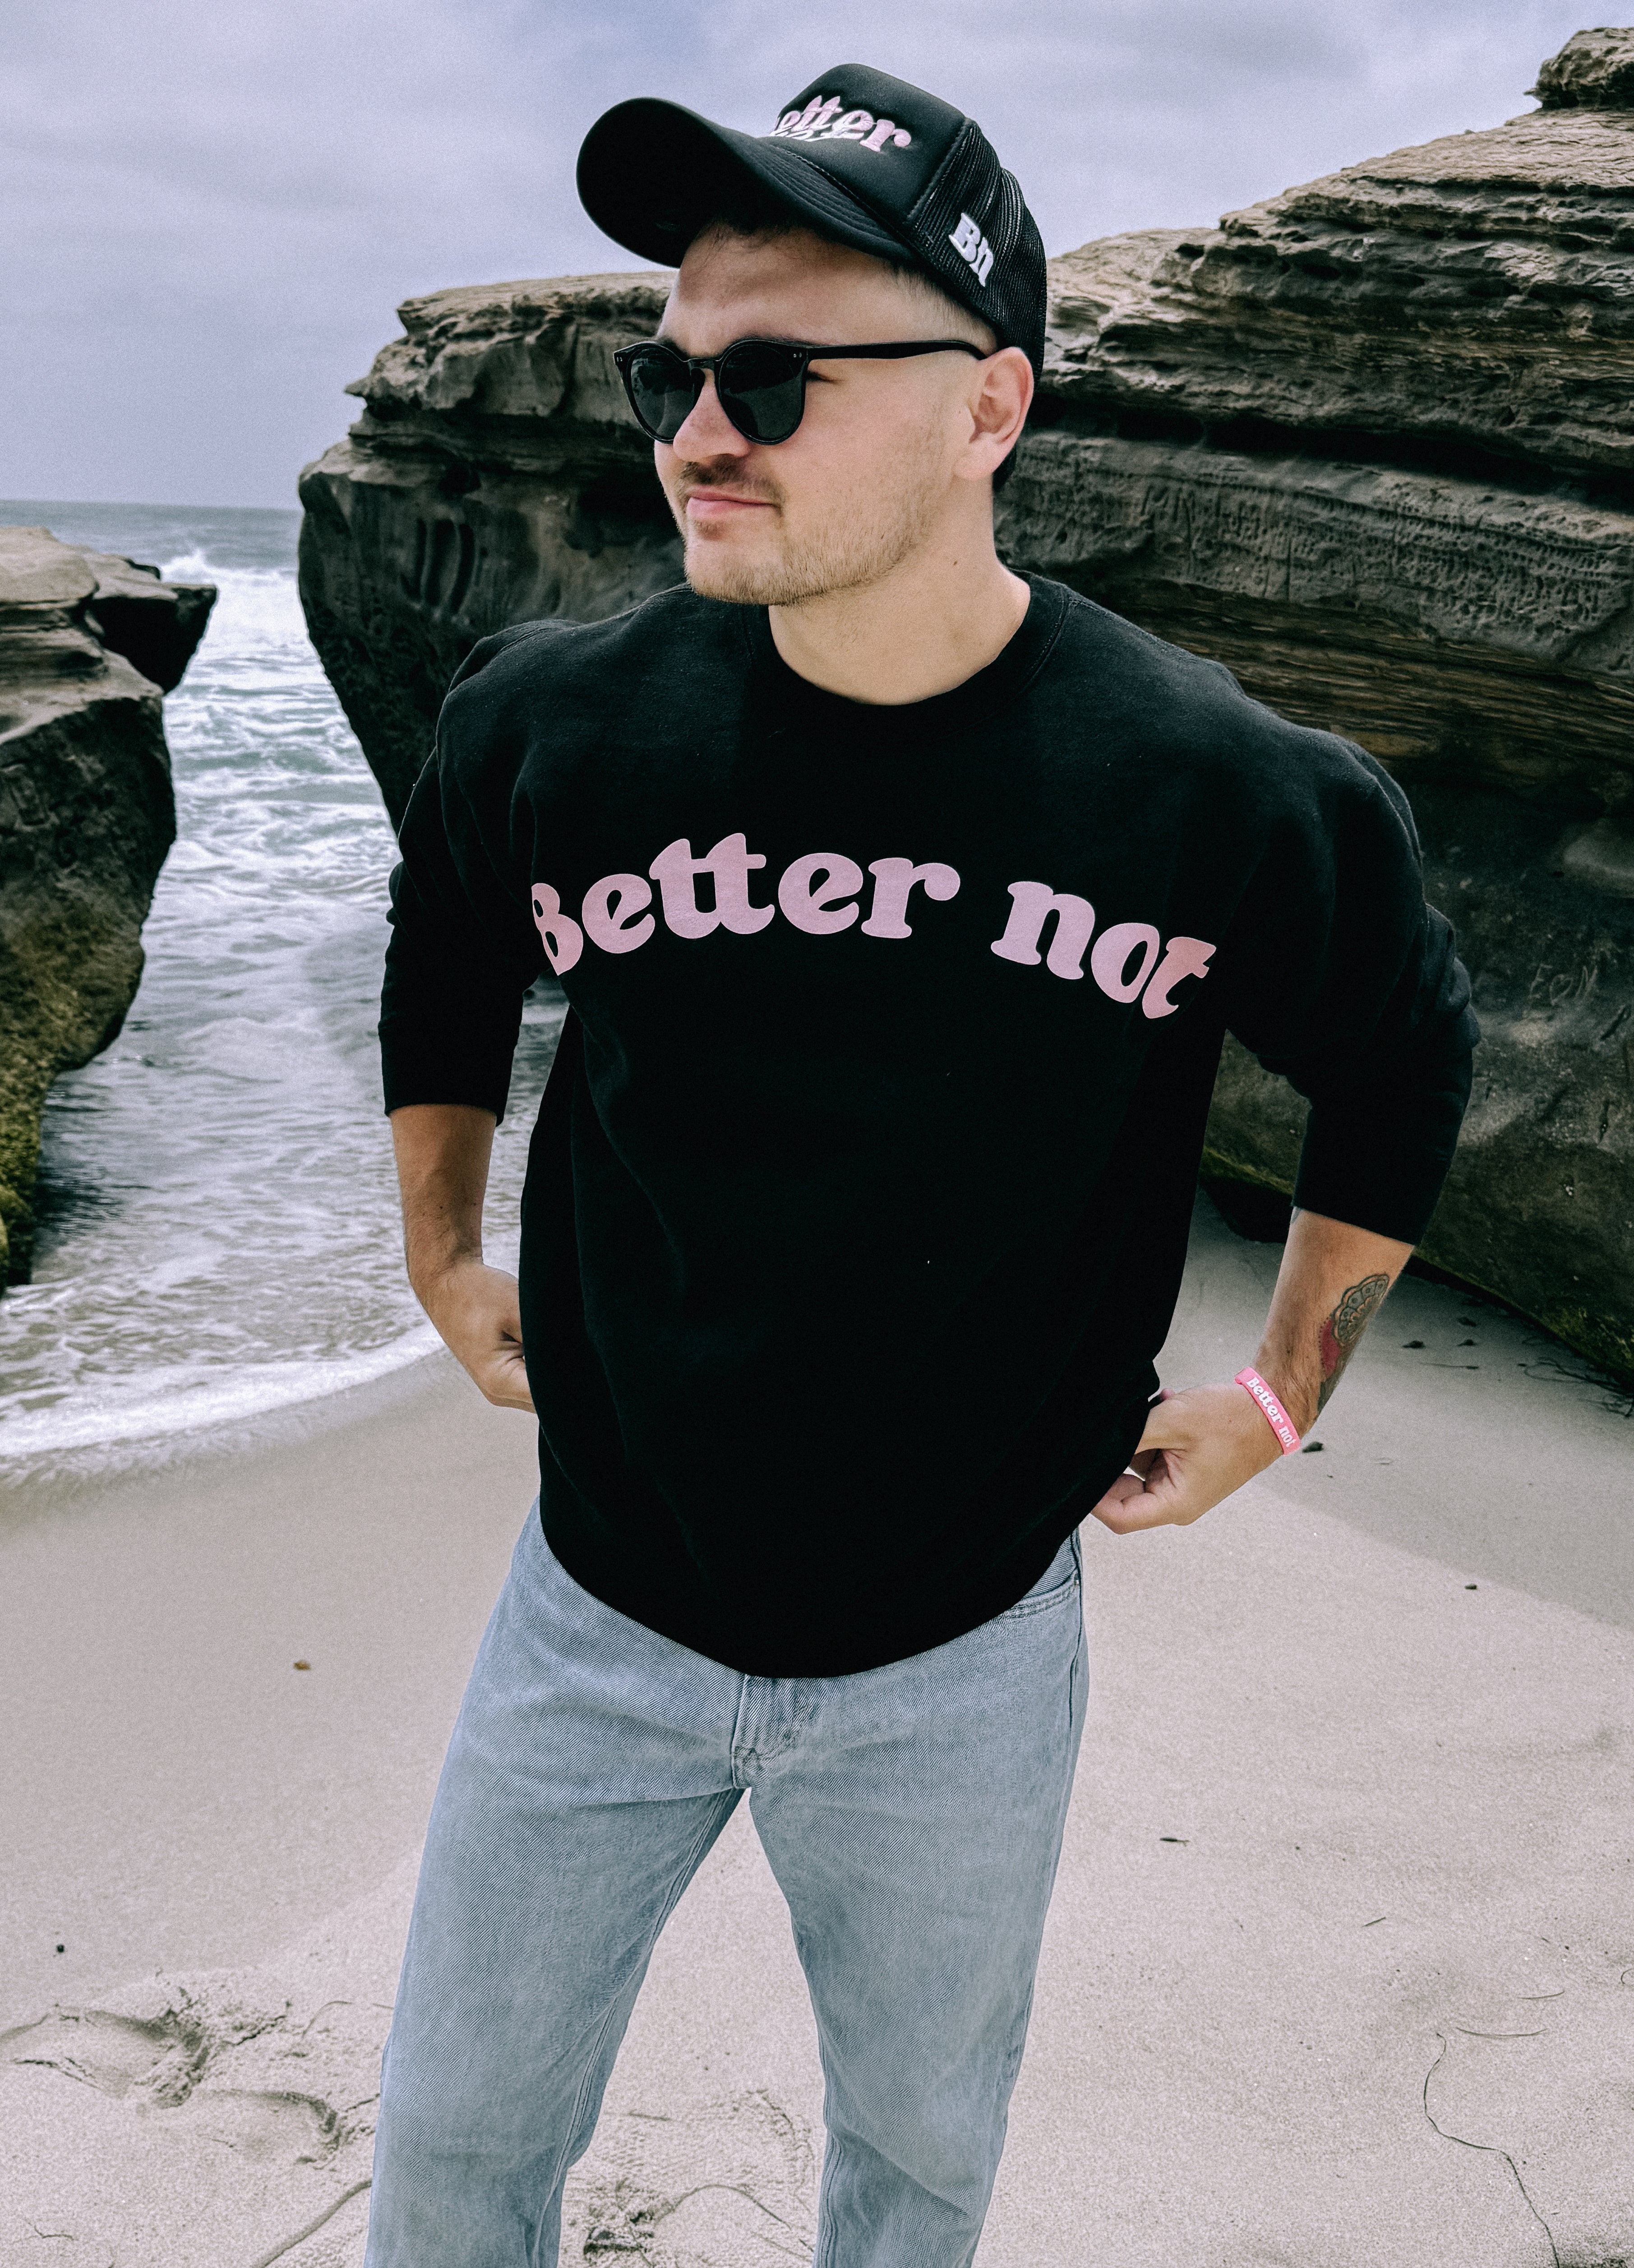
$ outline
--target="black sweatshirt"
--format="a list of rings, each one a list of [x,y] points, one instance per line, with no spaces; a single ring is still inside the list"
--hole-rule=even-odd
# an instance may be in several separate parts
[[[553,963],[571,1007],[534,1135],[522,1211],[521,1314],[528,1373],[540,1418],[542,1522],[567,1572],[607,1605],[740,1671],[773,1676],[857,1672],[949,1640],[1017,1601],[1127,1461],[1142,1430],[1181,1277],[1206,1110],[1226,1027],[1311,1100],[1298,1204],[1414,1242],[1435,1205],[1468,1095],[1474,1024],[1447,923],[1424,902],[1417,837],[1404,796],[1366,754],[1248,700],[1229,674],[1038,578],[1027,616],[995,663],[953,691],[909,706],[865,706],[819,690],[781,662],[764,613],[671,590],[612,622],[524,624],[480,644],[457,677],[403,826],[381,1023],[386,1107],[440,1101],[504,1110],[523,991]]]

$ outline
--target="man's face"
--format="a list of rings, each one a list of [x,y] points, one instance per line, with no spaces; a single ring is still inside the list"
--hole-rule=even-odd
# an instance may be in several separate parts
[[[770,446],[746,440],[721,411],[711,376],[673,443],[655,443],[656,467],[684,539],[686,576],[699,593],[735,602],[780,606],[876,582],[931,537],[960,481],[956,469],[971,431],[972,357],[953,352],[894,362],[835,362],[811,368],[801,424],[790,440]],[[770,238],[748,238],[710,232],[687,251],[670,297],[660,335],[685,354],[712,355],[744,336],[855,345],[958,335],[970,327],[917,292],[881,261],[802,232]]]

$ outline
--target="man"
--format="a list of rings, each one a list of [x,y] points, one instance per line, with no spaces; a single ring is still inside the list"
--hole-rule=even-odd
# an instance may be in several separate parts
[[[619,357],[685,545],[687,584],[607,623],[523,625],[482,643],[456,680],[403,828],[382,1031],[413,1284],[444,1337],[493,1403],[539,1410],[542,1485],[474,1672],[434,1809],[384,2078],[371,2268],[490,2268],[556,2259],[563,2177],[583,2150],[657,1933],[743,1792],[789,1905],[822,2042],[828,2132],[815,2258],[827,2268],[953,2268],[973,2256],[1002,2145],[1086,1703],[1076,1529],[1088,1513],[1118,1533],[1196,1519],[1299,1442],[1430,1216],[1467,1099],[1472,1026],[1447,925],[1425,906],[1408,806],[1369,757],[1249,702],[1227,674],[996,556],[991,497],[1019,439],[1044,346],[1043,253],[1019,192],[972,122],[919,89],[846,65],[817,79],[757,138],[652,100],[619,106],[590,133],[578,175],[587,210],[624,247],[680,264],[660,336]],[[1294,1221],[1262,1344],[1242,1376],[1159,1397],[1153,1363],[1175,1302],[1209,1094],[1227,1027],[1313,1100]],[[481,1202],[524,990],[549,963],[571,1006],[533,1143],[519,1287],[482,1262]]]

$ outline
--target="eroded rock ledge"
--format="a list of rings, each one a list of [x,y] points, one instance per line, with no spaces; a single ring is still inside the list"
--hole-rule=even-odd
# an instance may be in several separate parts
[[[210,585],[166,585],[153,569],[61,544],[43,528],[0,527],[0,1284],[26,1280],[33,1248],[33,1201],[44,1096],[55,1076],[88,1060],[117,1036],[144,966],[139,932],[175,828],[169,762],[162,725],[162,691],[174,688],[202,634],[215,593]]]
[[[1046,383],[1000,520],[1007,555],[1230,666],[1254,696],[1365,745],[1407,784],[1422,821],[1430,895],[1457,923],[1486,1035],[1464,1146],[1424,1248],[1432,1263],[1513,1303],[1620,1376],[1634,1376],[1634,31],[1580,33],[1540,73],[1540,107],[1505,124],[1365,161],[1198,231],[1145,231],[1088,245],[1054,261]],[[420,766],[446,677],[480,635],[537,614],[607,616],[677,578],[679,554],[644,443],[626,416],[610,352],[655,325],[666,276],[600,276],[448,291],[404,305],[405,332],[357,385],[364,416],[303,478],[302,589],[312,633],[395,816]],[[1286,1193],[1304,1105],[1233,1045],[1216,1092],[1207,1167],[1218,1182]]]
[[[479,637],[511,622],[558,614],[585,620],[608,616],[679,579],[679,549],[646,444],[629,419],[612,350],[657,327],[669,280],[666,274],[574,277],[451,290],[403,303],[404,337],[384,349],[368,374],[347,390],[363,396],[365,411],[350,433],[301,475],[300,588],[311,636],[397,821],[423,762],[447,680]]]

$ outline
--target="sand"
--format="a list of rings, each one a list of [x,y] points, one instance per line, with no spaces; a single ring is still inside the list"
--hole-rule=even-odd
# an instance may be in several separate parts
[[[1322,1440],[1190,1531],[1084,1538],[1095,1694],[1027,2051],[979,2267],[1614,2268],[1634,2243],[1634,1420],[1520,1324],[1445,1289],[1410,1281],[1396,1292],[1318,1432]],[[136,1475],[8,1491],[0,1521],[0,1660],[7,1731],[0,1773],[0,2267],[57,2261],[121,2268],[356,2268],[362,2257],[372,2099],[424,1814],[465,1674],[532,1490],[528,1422],[489,1410],[440,1357],[386,1385],[210,1441]],[[813,2029],[782,1904],[740,1812],[661,1941],[591,2154],[572,2180],[563,2261],[740,2268],[808,2257],[821,2118]],[[1232,1239],[1203,1207],[1165,1373],[1176,1381],[1233,1369],[1252,1346],[1277,1252]]]

